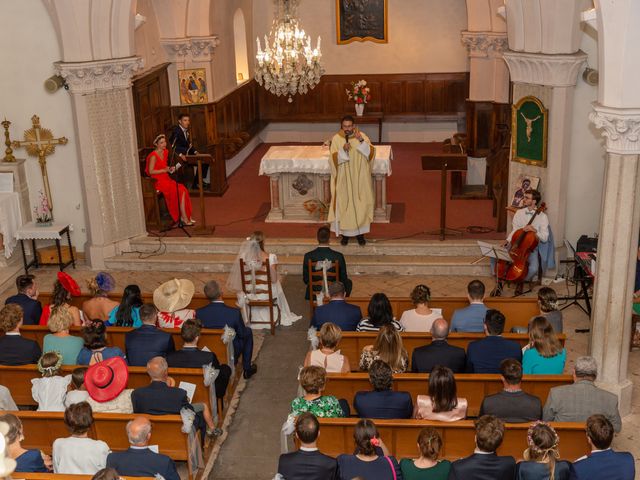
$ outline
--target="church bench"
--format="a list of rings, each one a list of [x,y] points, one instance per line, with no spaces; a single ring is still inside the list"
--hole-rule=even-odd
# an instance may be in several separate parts
[[[187,435],[181,431],[182,421],[180,415],[165,415],[159,416],[130,414],[95,413],[94,422],[88,434],[90,438],[106,441],[112,451],[122,451],[129,448],[129,444],[125,429],[127,422],[138,416],[146,416],[152,423],[152,434],[151,443],[158,446],[159,452],[168,456],[176,461],[184,461],[188,462],[189,477],[194,478],[188,453],[188,442]],[[39,449],[51,455],[52,445],[55,439],[70,436],[69,432],[64,423],[64,412],[51,412],[17,411],[12,413],[19,417],[23,425],[25,440],[21,443],[25,449]]]
[[[358,371],[361,352],[366,345],[373,345],[377,336],[377,332],[342,332],[342,338],[338,346],[341,353],[348,357],[352,371]],[[431,343],[431,333],[403,332],[401,336],[410,361],[413,353],[414,349]],[[486,336],[482,333],[450,333],[447,339],[449,344],[466,349],[470,342],[481,339]],[[503,337],[517,342],[523,347],[530,342],[527,334],[504,333]],[[565,333],[557,336],[564,347],[566,338]]]
[[[475,434],[474,423],[471,419],[452,422],[440,422],[420,420],[374,420],[381,437],[392,455],[399,459],[407,457],[418,458],[417,437],[421,429],[427,426],[431,426],[437,429],[442,437],[443,443],[440,456],[451,461],[471,455],[475,447]],[[334,456],[344,453],[352,453],[354,449],[353,430],[359,418],[319,418],[321,435],[318,438],[318,447],[326,455]],[[562,422],[554,422],[550,424],[556,429],[560,439],[560,458],[572,461],[588,453],[590,449],[586,439],[584,423]],[[498,455],[510,455],[520,460],[527,445],[527,431],[530,424],[510,424],[506,424],[503,443],[497,451]]]
[[[536,297],[520,297],[514,298],[490,297],[485,299],[486,307],[500,310],[506,316],[505,332],[509,331],[513,326],[526,326],[531,318],[539,314],[538,306]],[[468,306],[468,299],[464,297],[433,297],[428,304],[433,308],[441,308],[444,319],[450,321],[455,310]],[[415,308],[409,297],[389,297],[395,317],[399,319],[403,311]],[[347,299],[348,302],[360,307],[363,317],[367,317],[367,307],[370,300],[370,296],[357,297],[353,296]],[[208,304],[209,300],[201,293],[195,293],[188,308],[197,309]],[[81,296],[73,298],[71,303],[80,308],[83,302],[92,297],[84,292]],[[227,294],[221,299],[229,306],[236,307],[237,297],[233,295]],[[45,305],[50,303],[51,292],[40,292],[38,299]],[[142,298],[145,303],[153,303],[153,292],[142,292]],[[122,293],[109,293],[109,298],[119,302],[122,298]]]
[[[37,402],[33,400],[31,392],[31,379],[41,377],[36,365],[24,365],[22,366],[0,366],[0,384],[8,387],[16,404],[22,406],[37,406]],[[175,380],[176,387],[182,381],[195,384],[196,387],[192,403],[205,403],[211,407],[208,388],[204,386],[202,369],[169,368],[169,376]],[[150,378],[146,371],[146,367],[128,367],[129,376],[127,387],[133,389],[146,386],[150,383]],[[61,375],[69,375],[78,366],[74,365],[62,366]]]
[[[91,480],[94,475],[66,474],[43,473],[23,472],[16,472],[10,477],[15,480],[21,479],[24,480]],[[155,477],[139,477],[119,476],[120,479],[129,480],[155,480]]]
[[[467,416],[473,417],[478,416],[481,404],[485,396],[496,393],[502,390],[503,386],[500,375],[496,374],[455,374],[458,397],[466,398],[468,403]],[[355,414],[353,399],[357,391],[371,391],[368,373],[349,373],[347,374],[328,374],[323,395],[332,395],[340,399],[347,399],[351,408],[351,413]],[[558,386],[571,384],[573,380],[572,375],[524,375],[521,388],[526,392],[538,397],[544,405],[551,388]],[[415,404],[417,395],[427,395],[429,374],[403,373],[405,374],[394,374],[392,391],[406,391],[410,393]]]
[[[233,351],[231,343],[229,346],[229,353],[226,345],[222,341],[222,336],[224,332],[222,329],[202,329],[198,345],[200,349],[205,346],[215,354],[221,364],[229,364],[231,355]],[[126,353],[125,344],[125,334],[133,330],[131,327],[107,327],[107,341],[110,346],[116,346]],[[20,328],[20,332],[23,337],[34,340],[42,347],[45,335],[50,333],[49,329],[45,326],[24,325]],[[162,329],[165,331],[172,334],[176,349],[180,349],[183,345],[183,341],[180,334],[180,329]],[[70,334],[81,337],[81,327],[71,327]]]

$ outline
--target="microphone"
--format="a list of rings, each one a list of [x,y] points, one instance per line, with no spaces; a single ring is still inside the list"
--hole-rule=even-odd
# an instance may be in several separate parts
[[[347,144],[349,141],[350,132],[345,132],[345,137]]]

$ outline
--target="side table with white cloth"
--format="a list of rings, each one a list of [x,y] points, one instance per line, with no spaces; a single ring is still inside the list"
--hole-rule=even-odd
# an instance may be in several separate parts
[[[261,160],[259,174],[270,176],[270,185],[271,207],[265,222],[326,222],[326,212],[321,212],[319,207],[328,208],[331,200],[330,182],[331,170],[329,160],[329,148],[324,146],[295,145],[297,146],[272,146]],[[392,174],[391,163],[393,155],[390,145],[376,145],[372,168],[372,178],[374,197],[374,223],[390,223],[391,205],[387,204],[386,191],[386,177]]]
[[[20,204],[20,196],[18,192],[8,192],[6,193],[0,193],[0,233],[3,237],[4,249],[4,254],[5,258],[9,258],[17,244],[16,233],[22,224],[22,218]]]
[[[69,265],[72,264],[74,269],[76,268],[74,254],[71,242],[70,233],[70,224],[53,224],[49,226],[39,226],[34,222],[29,222],[16,231],[16,239],[20,240],[23,258],[25,273],[28,274],[28,269],[33,266],[38,269],[39,265],[36,249],[36,240],[54,240],[56,245],[58,256],[58,264],[61,272]],[[62,253],[60,241],[65,233],[66,234],[69,250],[70,258],[68,262],[63,262]],[[32,244],[32,249],[33,259],[28,263],[24,244],[24,240],[30,240]]]

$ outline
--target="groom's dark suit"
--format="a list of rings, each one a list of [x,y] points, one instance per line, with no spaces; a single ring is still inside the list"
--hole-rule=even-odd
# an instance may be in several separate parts
[[[305,254],[303,262],[303,281],[308,286],[311,274],[315,279],[322,278],[322,271],[320,270],[309,272],[308,261],[311,260],[315,263],[326,259],[335,262],[337,261],[339,266],[339,280],[344,284],[347,296],[350,295],[352,288],[352,281],[348,278],[345,260],[343,254],[332,249],[327,246],[322,245]],[[305,291],[305,299],[309,300],[309,292],[308,287]],[[320,291],[319,285],[318,287],[314,290]],[[335,271],[335,269],[331,269],[328,271]]]

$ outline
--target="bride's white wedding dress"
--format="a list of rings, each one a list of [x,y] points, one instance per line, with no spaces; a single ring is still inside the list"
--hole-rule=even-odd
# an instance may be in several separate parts
[[[269,307],[251,307],[250,319],[248,308],[244,308],[244,303],[239,261],[241,257],[248,268],[259,269],[262,264],[259,246],[255,240],[246,240],[241,246],[240,251],[232,268],[227,282],[227,286],[238,293],[240,307],[246,324],[254,329],[265,329],[270,328],[270,322]],[[284,291],[279,280],[271,283],[272,295],[280,310],[280,325],[289,326],[301,318],[290,310]],[[253,283],[252,274],[247,274],[245,280],[250,284],[249,291],[246,296],[250,300],[268,300],[268,295],[266,284]],[[268,256],[270,265],[275,270],[278,263],[276,255],[272,253]],[[266,280],[266,275],[255,275],[255,280]],[[274,320],[277,320],[277,308],[274,308]]]

